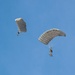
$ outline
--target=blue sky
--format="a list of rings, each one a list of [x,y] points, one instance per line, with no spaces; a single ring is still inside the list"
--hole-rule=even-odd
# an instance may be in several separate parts
[[[74,36],[75,32],[75,0],[10,0],[0,0],[0,38],[0,75],[75,75],[75,34]],[[52,40],[48,45],[45,45],[39,41],[38,42],[38,37],[45,31],[52,28],[57,28],[65,32],[67,36],[65,37],[57,37]],[[16,36],[17,30],[17,26],[15,22],[15,18],[19,18],[19,17],[23,18],[26,22],[27,26],[27,32],[25,33],[20,34],[20,36]],[[49,46],[52,46],[53,48],[53,57],[50,57],[49,54]]]

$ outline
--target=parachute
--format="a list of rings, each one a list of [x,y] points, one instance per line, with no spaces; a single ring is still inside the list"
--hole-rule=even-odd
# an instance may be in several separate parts
[[[26,32],[27,31],[26,27],[26,23],[22,18],[19,18],[15,19],[15,20],[18,26],[18,34],[21,32]]]
[[[66,36],[66,34],[60,30],[56,28],[55,28],[48,30],[43,33],[38,39],[38,40],[46,45],[54,38],[57,36]]]

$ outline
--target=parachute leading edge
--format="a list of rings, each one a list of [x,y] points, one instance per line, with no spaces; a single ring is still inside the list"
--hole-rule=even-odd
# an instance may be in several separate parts
[[[60,30],[56,28],[52,28],[54,29],[48,30],[41,35],[38,39],[40,41],[46,45],[55,37],[58,36],[66,36],[66,34]]]

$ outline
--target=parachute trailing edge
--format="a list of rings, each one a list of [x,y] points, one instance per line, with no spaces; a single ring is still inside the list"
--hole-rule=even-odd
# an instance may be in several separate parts
[[[48,30],[43,33],[38,39],[38,40],[46,45],[55,37],[58,36],[66,36],[66,34],[60,30],[56,28],[55,28]]]
[[[19,34],[21,32],[26,32],[27,31],[26,26],[26,22],[21,18],[16,18],[15,20],[18,26],[18,30]]]

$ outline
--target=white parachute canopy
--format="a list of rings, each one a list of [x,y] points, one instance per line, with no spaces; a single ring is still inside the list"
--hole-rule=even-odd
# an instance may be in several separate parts
[[[51,40],[57,36],[66,36],[66,34],[60,30],[56,28],[55,28],[48,30],[43,33],[38,39],[38,40],[47,45]]]
[[[26,22],[21,18],[16,18],[15,20],[18,26],[18,32],[26,32],[27,31],[26,26]]]

